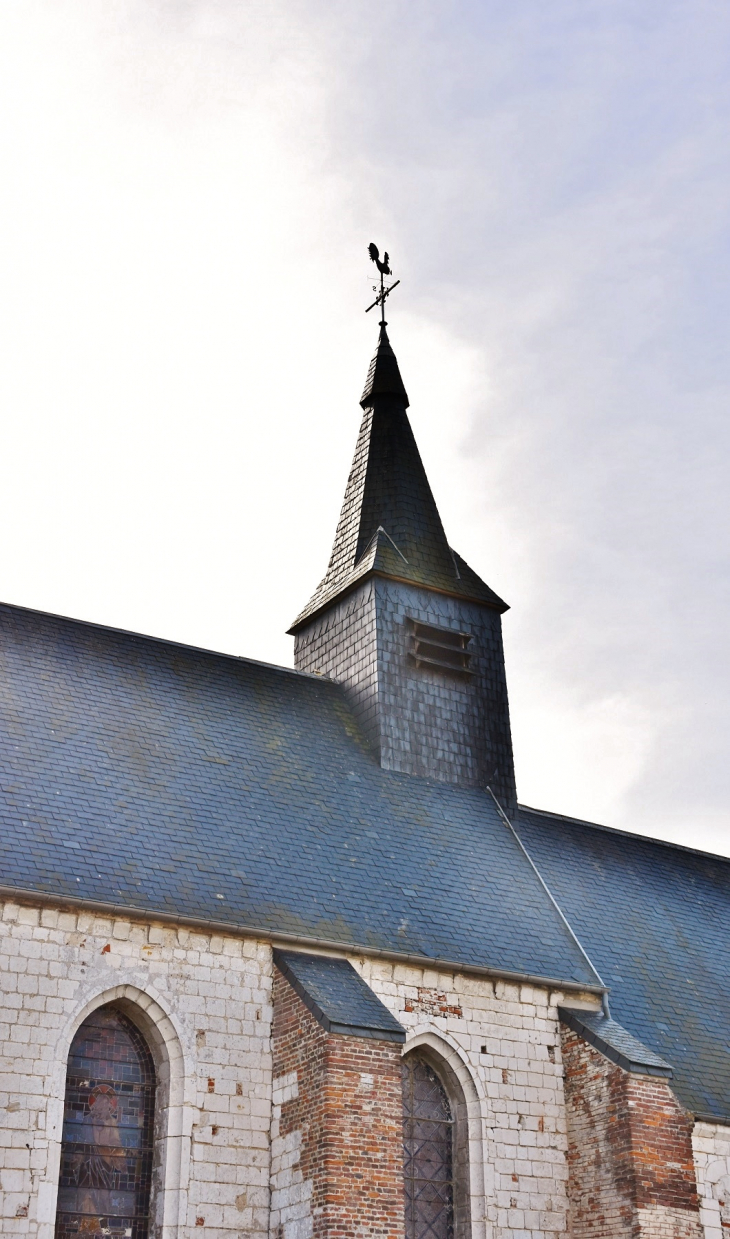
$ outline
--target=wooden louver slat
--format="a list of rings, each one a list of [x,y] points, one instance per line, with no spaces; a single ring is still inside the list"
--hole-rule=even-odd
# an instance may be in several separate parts
[[[471,634],[451,630],[410,619],[411,630],[409,648],[410,657],[416,664],[436,668],[463,675],[474,675],[471,665],[471,653],[468,647],[472,639]]]

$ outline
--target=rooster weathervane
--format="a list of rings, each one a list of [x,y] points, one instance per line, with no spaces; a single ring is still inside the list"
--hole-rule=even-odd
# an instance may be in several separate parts
[[[389,264],[390,260],[386,250],[381,261],[378,247],[373,243],[369,243],[368,250],[370,258],[376,266],[380,275],[380,290],[375,300],[367,307],[366,313],[380,304],[381,310],[381,326],[386,326],[384,315],[386,298],[401,281],[397,280],[386,289],[384,282],[384,276],[393,274]],[[373,290],[377,292],[377,285],[373,285]]]

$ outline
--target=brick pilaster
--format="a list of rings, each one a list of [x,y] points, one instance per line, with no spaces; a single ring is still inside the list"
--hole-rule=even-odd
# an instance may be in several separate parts
[[[611,1062],[574,1032],[561,1025],[568,1135],[570,1233],[573,1239],[702,1239],[691,1136],[693,1122],[680,1106],[665,1078],[631,1073]]]
[[[278,970],[274,978],[273,1058],[274,1062],[274,1124],[272,1134],[272,1239],[375,1239],[403,1239],[402,1120],[400,1044],[329,1033],[320,1025]]]

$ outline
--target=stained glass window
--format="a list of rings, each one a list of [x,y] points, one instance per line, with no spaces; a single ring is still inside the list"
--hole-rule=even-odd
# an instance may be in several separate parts
[[[410,1054],[403,1061],[404,1169],[405,1191],[405,1239],[453,1239],[454,1223],[453,1143],[453,1118],[447,1094],[437,1073],[426,1060],[415,1054]]]
[[[56,1239],[148,1239],[155,1087],[155,1074],[151,1055],[142,1034],[123,1013],[111,1005],[99,1008],[84,1021],[73,1040],[68,1059],[60,1178],[55,1235]]]

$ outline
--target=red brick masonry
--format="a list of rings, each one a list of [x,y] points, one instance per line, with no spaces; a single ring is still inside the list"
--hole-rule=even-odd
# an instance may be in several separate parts
[[[279,971],[275,969],[274,986],[273,1049],[275,1078],[297,1073],[298,1096],[282,1104],[280,1136],[301,1131],[300,1167],[304,1181],[312,1182],[313,1239],[404,1239],[401,1064],[399,1043],[326,1033]]]
[[[702,1239],[691,1138],[692,1125],[664,1078],[630,1073],[615,1065],[570,1029],[561,1024],[569,1148],[569,1205],[571,1239]]]

